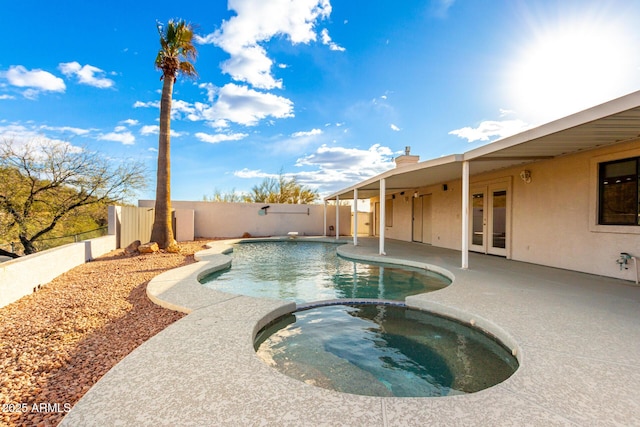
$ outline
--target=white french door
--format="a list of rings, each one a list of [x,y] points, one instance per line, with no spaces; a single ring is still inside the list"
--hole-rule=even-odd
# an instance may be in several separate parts
[[[431,244],[432,228],[432,213],[431,194],[428,194],[413,198],[412,227],[412,241]]]
[[[510,183],[505,182],[475,187],[471,190],[470,198],[470,237],[469,248],[473,251],[507,257],[509,253],[510,237],[510,217],[511,213],[510,198]]]

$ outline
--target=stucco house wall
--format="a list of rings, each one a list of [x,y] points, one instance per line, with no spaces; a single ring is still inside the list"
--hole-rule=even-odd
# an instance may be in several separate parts
[[[640,257],[640,226],[597,226],[598,164],[602,162],[640,156],[640,139],[598,149],[477,175],[470,175],[470,187],[499,181],[510,182],[510,243],[507,248],[507,257],[515,260],[630,280],[635,280],[635,270],[632,262],[627,270],[621,270],[616,261],[622,251]],[[432,230],[431,241],[434,246],[460,250],[462,245],[461,238],[462,181],[457,180],[413,190],[420,194],[432,194]],[[394,202],[394,224],[385,231],[386,238],[412,241],[412,205],[409,197],[409,203],[397,202],[400,197],[397,193]],[[519,177],[523,169],[530,170],[532,179],[530,183],[526,183]],[[447,184],[446,192],[441,184]],[[394,194],[388,193],[387,197],[392,198]],[[379,200],[373,197],[372,202]]]
[[[601,162],[640,156],[640,139],[633,142],[531,164],[527,168],[532,173],[532,183],[526,184],[518,178],[514,179],[513,206],[512,259],[631,280],[635,280],[635,270],[620,270],[619,265],[615,262],[621,252],[628,252],[640,257],[640,226],[597,226],[598,166]]]

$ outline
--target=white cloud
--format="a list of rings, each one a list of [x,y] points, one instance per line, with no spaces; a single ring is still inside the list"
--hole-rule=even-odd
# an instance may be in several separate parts
[[[282,88],[282,80],[276,80],[271,74],[271,68],[273,61],[267,57],[266,50],[260,46],[243,47],[239,52],[232,54],[231,58],[223,63],[221,67],[223,72],[230,75],[234,80],[248,83],[257,88],[264,89]]]
[[[60,127],[55,127],[43,125],[44,126],[40,126],[40,130],[41,129],[58,132],[68,133],[72,133],[76,135],[84,135],[89,134],[90,130],[73,127],[66,126]]]
[[[205,133],[199,132],[194,135],[201,141],[213,144],[226,141],[235,141],[240,140],[245,138],[249,135],[243,133],[225,134],[217,134],[213,135]]]
[[[131,145],[135,144],[135,138],[133,134],[129,131],[121,132],[116,131],[101,135],[97,138],[100,140],[119,142],[125,145]]]
[[[229,124],[227,120],[221,119],[216,120],[211,122],[208,122],[207,125],[215,129],[224,129],[229,127]]]
[[[393,152],[387,147],[376,144],[365,150],[355,148],[335,147],[329,147],[324,143],[315,153],[302,158],[297,161],[296,165],[300,166],[305,165],[316,165],[324,168],[339,169],[375,169],[377,173],[391,168],[395,165],[391,159]]]
[[[152,135],[156,135],[159,134],[159,126],[157,125],[145,125],[140,128],[140,134],[144,136]],[[178,132],[173,129],[171,129],[171,137],[175,137],[176,138],[184,136],[186,133],[182,132]]]
[[[62,143],[70,145],[67,141],[61,140],[46,134],[42,131],[47,131],[61,133],[72,133],[76,135],[86,135],[91,131],[89,130],[66,126],[60,127],[53,127],[51,126],[30,124],[28,127],[17,123],[13,123],[4,126],[0,126],[0,140],[4,139],[25,142],[32,140],[43,140],[50,141],[54,143]]]
[[[34,139],[42,137],[42,133],[33,127],[29,128],[25,126],[18,124],[10,124],[5,126],[0,126],[0,139],[11,140],[25,140]]]
[[[210,83],[203,83],[198,86],[207,91],[208,103],[196,102],[192,104],[185,101],[174,99],[172,103],[172,119],[186,119],[192,121],[207,121],[209,126],[218,129],[228,128],[230,122],[248,126],[254,126],[261,120],[269,117],[278,118],[285,118],[294,117],[293,110],[293,103],[289,99],[269,93],[262,92],[251,89],[246,86],[229,83],[222,87],[218,87]],[[155,101],[149,102],[136,101],[133,108],[159,108],[160,103]]]
[[[18,124],[11,124],[4,126],[0,126],[0,140],[12,141],[18,149],[23,148],[37,149],[44,145],[63,145],[69,147],[70,151],[74,153],[82,152],[82,147],[75,146],[67,141],[49,137],[45,135],[41,132],[42,127],[38,128],[35,126],[28,127]],[[37,156],[38,152],[33,153]]]
[[[67,89],[63,80],[46,71],[40,69],[28,70],[24,67],[19,65],[10,67],[8,71],[2,74],[12,86],[30,88],[22,94],[29,99],[34,98],[42,91],[63,92]]]
[[[127,119],[120,122],[121,123],[131,126],[135,126],[139,124],[139,121],[134,119]]]
[[[87,64],[83,66],[74,61],[75,62],[63,63],[59,63],[59,68],[64,75],[68,77],[75,76],[80,84],[83,84],[99,88],[111,88],[116,83],[112,80],[104,77],[105,73],[102,69]]]
[[[314,27],[317,20],[327,18],[331,12],[330,0],[229,0],[228,9],[235,11],[236,15],[223,22],[220,29],[204,37],[196,37],[198,43],[214,43],[230,55],[230,59],[221,64],[221,70],[237,81],[244,82],[261,89],[282,88],[282,82],[274,78],[271,73],[273,62],[267,55],[265,48],[260,45],[276,36],[286,36],[293,44],[302,43],[306,44],[317,39]]]
[[[246,87],[230,83],[220,88],[211,85],[207,86],[211,105],[196,103],[195,107],[199,117],[218,124],[218,127],[225,122],[231,122],[248,126],[254,126],[261,120],[268,117],[279,118],[286,118],[293,117],[293,104],[289,99],[269,93],[260,92]]]
[[[133,106],[135,108],[160,108],[160,101],[150,101],[148,102],[136,101]]]
[[[532,127],[520,119],[513,119],[515,120],[493,121],[483,121],[476,128],[466,127],[448,132],[449,134],[457,136],[461,138],[467,139],[468,142],[481,141],[488,141],[494,137],[502,138],[516,134]]]
[[[330,147],[324,144],[313,153],[297,160],[296,166],[314,168],[314,170],[300,172],[296,174],[301,183],[308,185],[314,183],[336,188],[338,183],[354,183],[371,177],[390,169],[395,166],[392,160],[393,152],[387,147],[376,144],[365,150],[355,148],[337,147]]]
[[[316,136],[324,133],[321,129],[313,129],[310,131],[301,131],[293,133],[291,136],[295,138]]]
[[[499,109],[500,115],[500,117],[505,117],[510,115],[514,115],[516,113],[514,110],[502,109],[503,108]]]
[[[3,94],[4,95],[0,95],[0,100],[4,100],[15,99],[15,97],[11,95]]]
[[[145,125],[141,127],[140,132],[141,135],[147,135],[158,134],[159,132],[159,126],[157,125]]]
[[[321,146],[312,154],[298,159],[296,166],[307,169],[298,172],[285,174],[285,176],[295,177],[299,183],[317,189],[322,192],[334,191],[347,185],[369,178],[390,169],[395,166],[392,160],[392,151],[388,148],[376,144],[365,150],[354,148]],[[253,179],[271,177],[275,177],[278,175],[267,173],[259,169],[255,170],[245,168],[234,172],[235,177]]]
[[[390,127],[393,131],[400,131],[401,129],[397,126],[395,124],[391,124]]]
[[[321,31],[321,39],[323,44],[329,46],[330,50],[334,51],[338,51],[343,52],[347,50],[345,48],[338,45],[334,42],[332,40],[327,29],[326,28]]]
[[[181,114],[188,116],[192,115],[196,113],[196,108],[191,104],[185,101],[173,99],[172,101],[171,112],[173,118],[177,117]]]
[[[260,170],[251,170],[247,168],[245,168],[237,172],[236,170],[233,174],[233,175],[240,178],[246,178],[250,179],[255,178],[262,178],[275,177],[279,175],[275,174],[272,174],[266,173]]]

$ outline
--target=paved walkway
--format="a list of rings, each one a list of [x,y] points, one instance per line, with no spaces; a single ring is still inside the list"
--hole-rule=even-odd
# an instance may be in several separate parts
[[[388,240],[384,261],[418,265],[431,264],[448,270],[455,278],[453,284],[443,290],[407,298],[407,304],[458,317],[495,333],[519,355],[520,367],[514,375],[501,384],[474,394],[436,398],[391,398],[356,396],[313,387],[276,372],[258,359],[252,348],[253,335],[262,325],[293,308],[293,304],[221,293],[200,287],[194,277],[216,266],[225,266],[229,259],[220,253],[227,249],[222,242],[197,257],[202,261],[158,276],[148,287],[149,297],[163,305],[191,313],[139,347],[104,376],[72,409],[61,426],[149,425],[192,426],[224,425],[395,426],[455,425],[474,426],[530,425],[535,426],[640,425],[640,289],[629,282],[471,254],[469,271],[459,269],[460,252]],[[377,259],[377,239],[359,239],[359,246],[339,245],[339,253],[354,258]]]

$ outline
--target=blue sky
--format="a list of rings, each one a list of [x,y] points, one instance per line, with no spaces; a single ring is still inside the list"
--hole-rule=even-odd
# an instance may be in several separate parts
[[[392,159],[409,146],[423,160],[463,152],[503,137],[640,89],[640,3],[627,1],[410,0],[394,1],[334,0],[125,1],[98,2],[52,1],[5,2],[0,19],[5,36],[0,65],[0,138],[26,140],[45,137],[100,151],[116,162],[138,160],[148,167],[149,186],[138,197],[154,198],[161,74],[153,66],[159,46],[155,23],[181,17],[196,26],[198,57],[196,64],[198,80],[179,79],[175,85],[172,126],[172,195],[174,200],[199,200],[215,191],[247,191],[266,177],[283,172],[326,195],[393,167]]]

